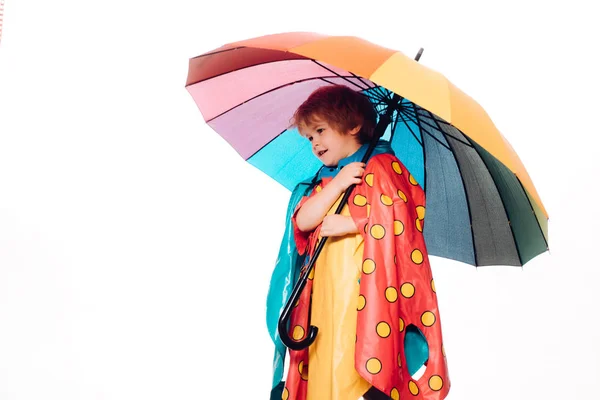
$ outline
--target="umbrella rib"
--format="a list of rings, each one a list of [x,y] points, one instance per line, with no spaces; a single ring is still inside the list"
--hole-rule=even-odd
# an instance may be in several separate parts
[[[288,128],[286,128],[278,134],[274,136],[274,137],[264,144],[257,150],[249,156],[246,160],[246,161],[261,151],[272,142],[288,130]]]
[[[377,102],[377,104],[381,104],[382,100],[381,98],[376,96],[377,95],[373,93],[372,94],[371,89],[366,89],[361,92],[364,96],[368,97],[373,103]]]
[[[398,116],[400,115],[397,111],[392,121],[390,137],[389,142],[391,143],[393,139],[398,123]]]
[[[477,260],[478,260],[476,247],[475,242],[475,235],[474,235],[471,210],[471,207],[467,191],[466,192],[466,187],[460,166],[456,157],[456,155],[453,149],[449,148],[453,156],[453,158],[458,169],[466,202],[467,202],[467,208],[469,219],[469,225],[471,234],[472,242],[472,248],[474,259],[476,269],[477,267]],[[429,113],[431,118],[434,115],[429,111],[421,108],[423,110]]]
[[[202,54],[192,58],[192,59],[196,59],[214,55],[239,49],[246,48],[246,46],[240,46],[238,47],[231,48],[229,49],[219,50],[207,53]]]
[[[474,147],[470,142],[465,142],[458,138],[452,135],[447,133],[441,128],[440,123],[453,128],[460,132],[463,136],[468,137],[462,131],[450,123],[438,117],[434,114],[427,110],[430,114],[432,118],[431,119],[435,121],[437,126],[434,126],[428,123],[425,123],[431,127],[439,130],[446,138],[450,138],[461,143],[462,144],[469,147]],[[422,109],[424,108],[418,107]]]
[[[325,78],[322,77],[320,78],[319,79],[331,85],[336,85],[335,83],[330,81]]]
[[[347,77],[340,75],[336,72],[327,67],[313,59],[311,59],[314,63],[327,70],[337,76],[345,80],[351,84],[357,87],[362,90],[369,89],[371,88],[367,85],[367,88],[362,87],[349,79]]]
[[[440,131],[442,135],[446,136],[445,132],[443,132],[440,128],[439,130],[439,126],[433,125],[430,123],[426,121],[419,120],[420,122],[421,123],[430,127],[433,129]],[[416,118],[418,114],[412,112],[414,111],[410,109],[406,107],[406,108],[403,109],[403,112],[407,114],[410,117],[412,117],[413,122],[416,122],[415,118]],[[414,107],[414,103],[412,103],[413,105]]]
[[[417,123],[416,119],[416,115],[418,115],[411,112],[413,111],[405,107],[402,111],[404,111],[402,112],[408,116],[413,122]],[[439,130],[437,126],[435,126],[430,123],[426,121],[421,121],[420,119],[420,123],[421,123],[428,126],[433,129],[438,130]],[[441,131],[442,134],[445,134],[443,133],[445,132]]]
[[[441,123],[448,126],[452,126],[452,127],[454,126],[450,123],[442,119],[441,118],[434,115],[435,116],[438,123]],[[459,128],[454,127],[457,129]]]
[[[438,131],[446,138],[450,138],[461,143],[462,144],[468,147],[473,147],[473,145],[467,142],[465,142],[457,138],[452,135],[445,133],[441,128],[438,123],[440,121],[436,119],[434,114],[427,110],[419,108],[426,111],[431,114],[431,119],[436,122],[435,126],[428,122],[420,120],[422,124],[426,125]],[[405,113],[410,117],[415,118],[415,115],[405,111]],[[465,135],[457,128],[450,124],[448,125],[458,130],[461,134]],[[440,142],[443,146],[447,147],[446,145]],[[434,139],[439,140],[435,136]],[[410,119],[414,122],[414,119]],[[428,133],[430,136],[432,135]]]
[[[423,142],[421,143],[423,158],[423,175],[424,173],[423,182],[423,189],[426,196],[427,182],[427,176],[426,159],[425,141],[423,137],[422,138]],[[417,126],[420,126],[420,119],[417,114],[416,116],[415,116],[418,122]],[[422,230],[426,229],[425,228],[425,219],[423,222]],[[415,104],[411,102],[411,103],[415,108]],[[422,133],[422,128],[421,131]]]
[[[294,58],[271,60],[266,62],[262,62],[241,67],[230,71],[226,71],[194,82],[187,83],[185,86],[186,88],[209,80],[235,72],[245,70],[243,69],[253,68],[258,66],[265,65],[273,63],[295,61],[303,61],[307,62],[312,60],[299,55],[298,54],[298,58]],[[235,49],[242,49],[247,47],[239,47]],[[228,50],[224,50],[220,52],[230,51]],[[195,58],[206,56],[202,55]],[[216,55],[218,53],[211,53]]]
[[[415,117],[411,117],[411,116],[407,114],[407,116],[408,120],[418,125],[418,126],[425,125],[426,125],[434,129],[437,129],[426,122],[419,119],[418,121],[412,118],[417,118]],[[441,141],[426,130],[422,129],[424,132],[441,145],[447,149],[450,150],[449,146]],[[443,136],[443,132],[441,132],[442,134]]]
[[[376,86],[373,82],[373,86],[370,86],[369,83],[371,81],[368,81],[364,78],[353,73],[349,71],[348,71],[351,75],[360,80],[362,83],[366,85],[368,89],[372,89],[376,87]]]
[[[387,104],[384,100],[383,98],[377,97],[373,95],[369,95],[372,96],[370,97],[377,101],[375,104],[373,104],[378,114],[381,115],[385,113],[385,110],[382,111],[382,113],[379,113],[378,109],[377,111],[377,107],[381,106],[385,106]]]
[[[378,99],[382,101],[388,99],[386,95],[377,89],[377,87],[374,87],[364,91],[368,91],[373,97]]]
[[[431,113],[431,114],[433,118],[431,119],[435,121],[438,128],[446,138],[450,138],[461,143],[462,144],[469,147],[475,147],[469,142],[465,142],[462,140],[454,136],[443,131],[443,130],[440,125],[440,122],[445,124],[446,125],[455,129],[459,132],[464,136],[467,137],[462,131],[453,125],[443,120]]]
[[[238,104],[228,109],[213,117],[206,121],[207,124],[214,120],[235,109],[257,98],[267,94],[274,91],[278,90],[284,87],[293,85],[293,84],[305,82],[313,80],[321,80],[325,77],[312,77],[310,78],[302,79],[287,83],[276,87],[261,93]],[[327,78],[335,78],[338,76],[331,76]]]
[[[391,100],[393,96],[392,94],[393,92],[386,89],[386,91],[382,90],[385,89],[380,85],[378,85],[373,88],[373,89],[383,97],[381,98],[384,98],[388,100]]]
[[[407,121],[404,117],[403,113],[400,113],[400,116],[405,125],[411,133],[415,139],[423,148],[424,144],[417,136],[409,125],[408,125]],[[414,123],[416,123],[418,126],[418,122],[413,121],[409,119],[407,120]]]

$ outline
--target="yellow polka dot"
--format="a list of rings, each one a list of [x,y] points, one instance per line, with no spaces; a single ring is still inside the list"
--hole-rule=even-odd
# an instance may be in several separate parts
[[[418,265],[422,263],[423,263],[424,259],[423,253],[418,249],[415,249],[411,254],[411,259],[414,263]]]
[[[438,375],[434,375],[429,379],[428,383],[430,388],[434,391],[438,391],[442,389],[443,385],[443,379]]]
[[[372,173],[370,173],[366,175],[364,179],[367,185],[371,187],[373,186],[374,178],[374,174]]]
[[[315,268],[314,265],[310,272],[308,276],[309,281],[310,280],[313,280],[315,273]]]
[[[425,207],[423,206],[417,206],[416,209],[417,215],[420,220],[423,220],[425,216]]]
[[[400,190],[398,190],[397,193],[400,198],[406,203],[408,200],[406,194]]]
[[[404,225],[401,221],[397,220],[395,220],[394,223],[394,234],[397,236],[403,233],[404,231]]]
[[[390,393],[390,395],[391,399],[395,400],[399,400],[400,398],[399,391],[395,388],[393,388]]]
[[[399,368],[400,367],[402,367],[402,360],[401,353],[398,353],[397,360]]]
[[[380,239],[382,239],[385,235],[385,230],[383,226],[378,224],[376,224],[371,227],[370,232],[372,237],[379,240]]]
[[[409,386],[409,390],[411,394],[415,396],[419,394],[419,389],[417,385],[414,381],[411,380],[408,385]]]
[[[357,309],[359,311],[363,310],[366,305],[366,299],[363,295],[359,295]]]
[[[370,215],[371,208],[370,204],[367,204],[366,207],[367,213],[367,217],[371,216]]]
[[[282,395],[282,400],[288,400],[289,396],[289,392],[287,388],[284,388]]]
[[[322,190],[322,186],[319,185],[315,187],[315,190],[317,193],[321,191]]]
[[[412,174],[410,174],[409,178],[409,182],[413,185],[415,186],[418,185],[418,182],[417,182]]]
[[[398,174],[402,174],[402,170],[399,163],[395,161],[393,162],[392,163],[392,167],[394,171]]]
[[[431,287],[433,292],[436,292],[435,284],[433,278],[431,281]]]
[[[304,365],[303,361],[301,361],[299,366],[299,370],[301,377],[301,379],[307,381],[308,379],[308,367]]]
[[[398,292],[396,288],[391,286],[385,289],[385,296],[387,300],[391,303],[395,302],[397,300],[398,296]]]
[[[387,338],[390,334],[391,333],[391,329],[390,325],[386,322],[381,322],[377,324],[376,329],[378,335],[383,338]]]
[[[387,206],[391,206],[393,204],[392,199],[388,196],[384,194],[383,193],[380,197],[381,203]]]
[[[423,232],[423,231],[421,222],[422,221],[417,218],[415,221],[416,228],[419,232]]]
[[[376,358],[371,358],[367,361],[366,365],[366,368],[368,372],[372,374],[376,374],[380,372],[382,367],[381,361]]]
[[[370,274],[375,270],[376,266],[375,262],[371,259],[365,259],[363,262],[363,272],[366,274]]]
[[[429,327],[433,325],[435,323],[436,319],[434,314],[430,311],[425,311],[421,316],[421,322],[422,322],[424,326]]]
[[[405,323],[403,319],[401,318],[399,318],[399,331],[401,332],[403,331],[405,327]]]
[[[292,336],[294,340],[299,340],[303,338],[304,334],[304,330],[302,326],[298,325],[297,324],[294,328]]]
[[[415,291],[415,287],[410,283],[405,283],[400,287],[401,293],[402,295],[407,298],[411,298],[414,295]]]
[[[366,197],[358,194],[354,196],[353,200],[353,204],[361,207],[366,205],[367,204],[367,200]]]

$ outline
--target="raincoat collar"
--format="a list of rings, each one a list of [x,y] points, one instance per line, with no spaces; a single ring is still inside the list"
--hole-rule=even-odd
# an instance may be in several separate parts
[[[353,154],[345,158],[340,160],[337,167],[330,167],[323,165],[317,174],[317,181],[327,177],[335,177],[340,170],[345,166],[353,162],[360,162],[369,148],[369,143],[365,143]],[[379,140],[376,145],[371,156],[384,153],[395,155],[395,154],[389,142],[385,140]]]

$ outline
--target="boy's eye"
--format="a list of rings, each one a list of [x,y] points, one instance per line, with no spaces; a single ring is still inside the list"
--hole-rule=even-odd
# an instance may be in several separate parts
[[[320,133],[318,134],[323,133],[321,132],[325,129],[323,128],[319,128],[315,131],[317,131],[317,133]]]
[[[311,143],[313,139],[312,136],[308,137],[307,138]]]

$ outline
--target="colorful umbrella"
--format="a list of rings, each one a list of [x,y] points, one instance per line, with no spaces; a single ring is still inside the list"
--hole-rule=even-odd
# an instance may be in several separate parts
[[[340,37],[309,33],[286,33],[265,36],[225,45],[190,60],[186,87],[199,108],[206,122],[230,144],[243,158],[289,189],[297,182],[313,175],[321,166],[312,154],[310,144],[293,129],[289,129],[289,121],[295,109],[319,86],[343,84],[368,96],[381,114],[385,113],[395,93],[401,98],[383,138],[390,141],[395,152],[425,191],[427,200],[427,223],[423,229],[429,254],[456,260],[476,266],[493,265],[521,266],[548,249],[547,213],[531,180],[520,159],[480,105],[441,75],[397,51],[385,48],[356,37]]]

